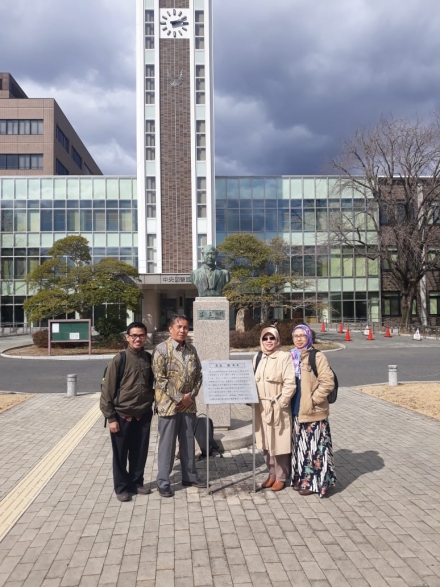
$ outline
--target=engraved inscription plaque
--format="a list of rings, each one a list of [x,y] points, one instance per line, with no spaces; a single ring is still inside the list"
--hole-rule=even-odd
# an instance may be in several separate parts
[[[198,310],[198,320],[225,320],[225,311],[223,310]]]

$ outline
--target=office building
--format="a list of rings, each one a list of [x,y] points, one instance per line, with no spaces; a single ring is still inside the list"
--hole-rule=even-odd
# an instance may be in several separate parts
[[[55,100],[48,98],[29,98],[15,80],[10,73],[0,73],[0,176],[69,175],[102,175],[100,169]]]

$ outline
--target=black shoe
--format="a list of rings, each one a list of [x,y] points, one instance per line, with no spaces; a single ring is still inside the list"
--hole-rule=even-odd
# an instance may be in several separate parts
[[[142,495],[147,495],[151,493],[151,490],[149,486],[145,485],[141,486],[138,486],[136,489],[136,493]]]
[[[161,496],[162,497],[166,498],[170,498],[174,495],[171,489],[166,490],[162,490],[158,488],[158,491]]]
[[[201,481],[191,482],[182,481],[182,485],[186,487],[191,487],[202,488],[206,488],[207,486],[206,482]]]
[[[132,495],[129,493],[123,493],[119,494],[116,494],[116,498],[121,502],[128,502],[132,500]]]

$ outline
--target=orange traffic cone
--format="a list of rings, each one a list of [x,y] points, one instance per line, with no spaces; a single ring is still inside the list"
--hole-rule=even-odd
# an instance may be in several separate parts
[[[340,323],[338,331],[338,333],[343,333],[343,323]]]
[[[350,331],[348,327],[347,329],[345,339],[345,341],[352,341],[350,334]]]
[[[372,329],[370,327],[369,332],[367,339],[368,340],[374,340],[373,337]]]
[[[321,332],[326,332],[325,324],[323,321],[321,327]]]
[[[385,337],[391,337],[391,334],[390,327],[386,327],[386,330]]]

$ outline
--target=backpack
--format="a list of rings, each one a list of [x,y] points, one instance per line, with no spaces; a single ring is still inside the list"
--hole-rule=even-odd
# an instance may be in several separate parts
[[[194,435],[197,442],[201,450],[201,456],[198,458],[206,458],[207,454],[207,439],[206,416],[205,414],[200,414],[197,418],[197,422],[194,431]],[[214,450],[220,453],[221,457],[220,447],[216,442],[214,438],[214,427],[213,422],[211,418],[209,418],[209,456],[212,456]]]
[[[116,393],[114,400],[114,404],[116,405],[118,401],[120,392],[120,384],[122,380],[124,374],[126,363],[126,351],[121,351],[120,353],[121,359],[119,363],[117,376]],[[101,382],[101,393],[103,388],[108,367],[108,364],[104,370]],[[104,420],[104,428],[107,424],[107,417]]]
[[[331,404],[335,402],[337,398],[338,388],[338,379],[335,373],[331,367],[330,368],[333,374],[334,382],[334,388],[327,397],[329,404]],[[316,349],[312,348],[309,354],[309,363],[312,370],[315,376],[318,377],[318,374],[316,364],[316,355],[318,351]]]
[[[261,360],[263,352],[260,350],[257,355],[255,363],[254,372],[255,374],[258,367],[259,363]]]

